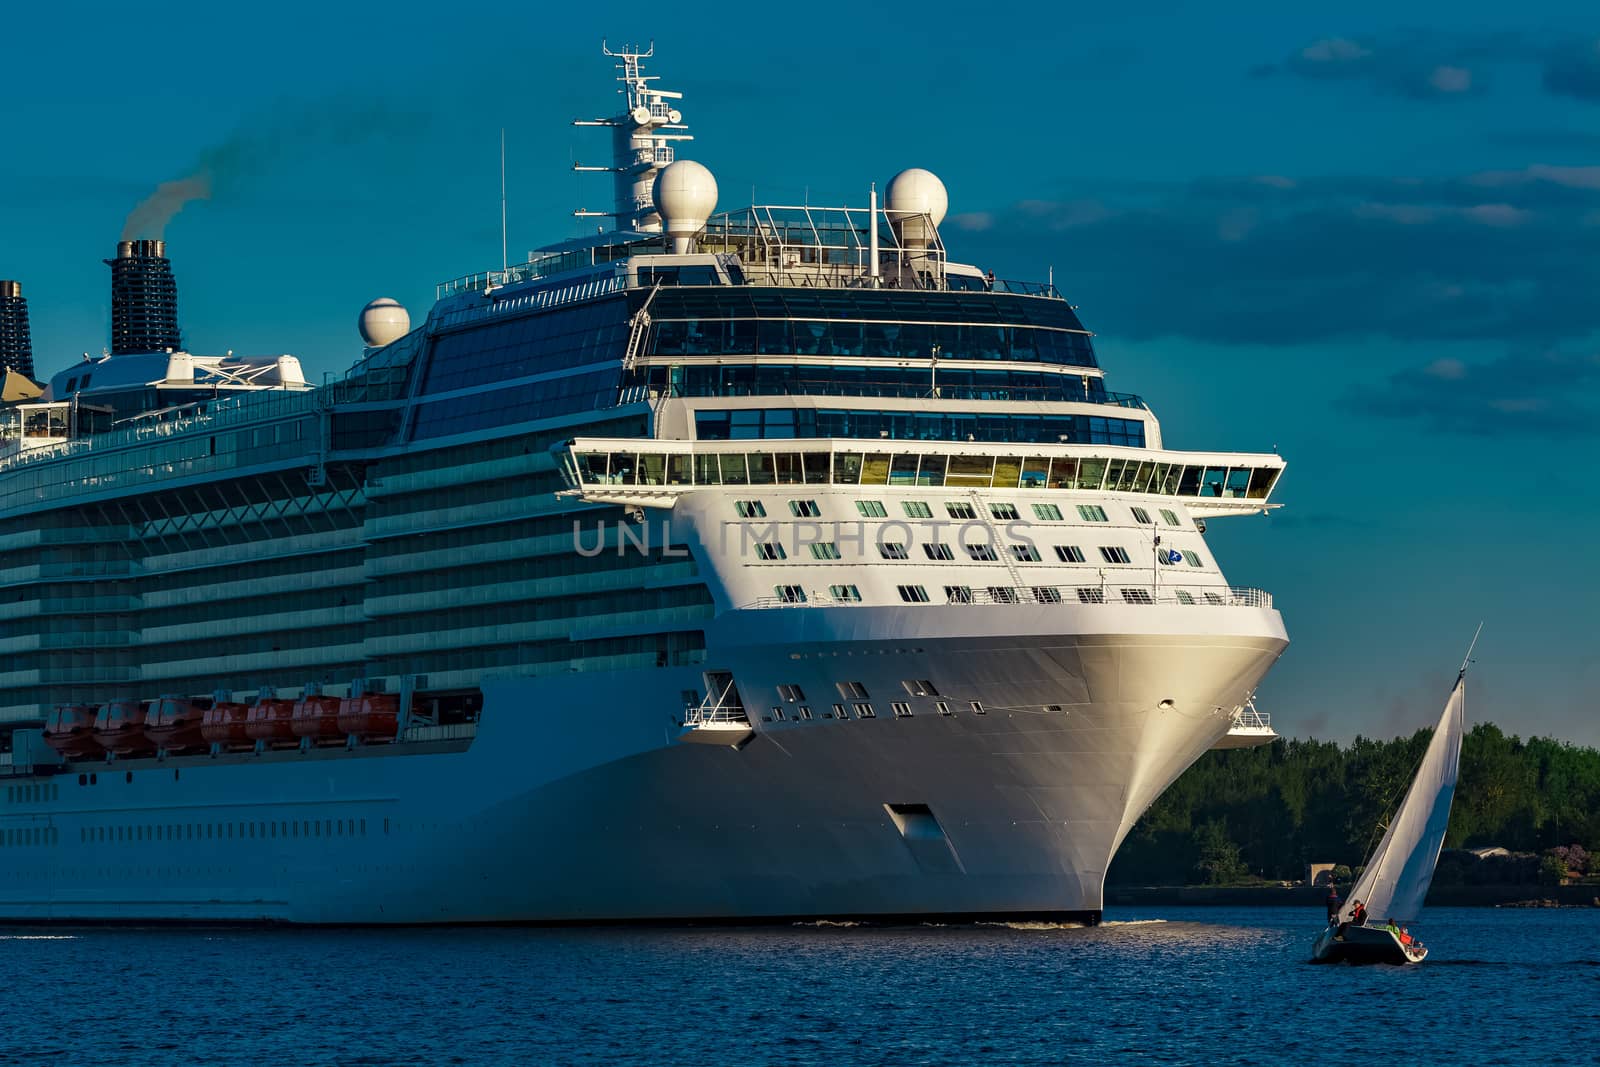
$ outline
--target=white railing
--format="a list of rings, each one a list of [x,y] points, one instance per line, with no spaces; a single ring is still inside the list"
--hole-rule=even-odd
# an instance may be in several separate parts
[[[407,727],[401,739],[406,743],[444,741],[473,740],[477,732],[477,723],[468,723],[437,725],[419,725]]]
[[[732,723],[749,724],[749,719],[742,707],[702,703],[686,705],[682,725],[686,727],[695,727],[715,723]]]
[[[1258,710],[1251,700],[1234,716],[1233,729],[1238,730],[1266,731],[1271,729],[1270,714]]]

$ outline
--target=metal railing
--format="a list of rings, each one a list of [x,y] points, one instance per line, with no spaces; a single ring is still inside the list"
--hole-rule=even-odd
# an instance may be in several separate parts
[[[1269,713],[1259,711],[1251,700],[1235,715],[1232,729],[1259,730],[1271,730],[1271,718]]]
[[[703,703],[691,703],[685,705],[684,716],[681,724],[686,727],[693,727],[716,723],[728,723],[749,724],[748,716],[742,707]]]
[[[798,379],[768,384],[747,384],[743,383],[692,385],[677,384],[649,386],[650,392],[660,399],[688,397],[823,396],[927,399],[936,394],[939,399],[961,400],[1066,402],[1116,406],[1130,409],[1149,410],[1142,398],[1135,394],[1074,388],[1069,383],[1059,387],[995,387],[923,382],[866,381],[853,383],[819,379]],[[647,362],[658,364],[668,362],[668,357],[647,357]]]

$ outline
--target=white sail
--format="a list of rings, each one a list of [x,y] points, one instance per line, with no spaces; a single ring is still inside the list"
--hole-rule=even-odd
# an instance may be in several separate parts
[[[1418,915],[1430,884],[1446,832],[1457,776],[1464,715],[1464,669],[1450,695],[1418,771],[1380,844],[1352,888],[1341,912],[1341,919],[1349,919],[1354,902],[1364,902],[1369,920],[1411,921]]]

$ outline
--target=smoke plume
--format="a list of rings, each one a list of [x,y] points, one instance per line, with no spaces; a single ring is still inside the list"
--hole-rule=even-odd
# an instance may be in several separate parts
[[[345,97],[315,102],[293,102],[276,105],[269,116],[245,122],[223,141],[204,150],[182,178],[162,183],[128,214],[120,239],[163,238],[165,225],[190,202],[197,200],[222,200],[238,192],[248,181],[268,178],[288,164],[312,157],[323,159],[353,150],[374,140],[414,135],[427,124],[427,115],[398,110],[386,102]]]
[[[189,202],[198,199],[209,199],[211,194],[211,182],[208,174],[198,173],[187,178],[161,183],[151,195],[134,207],[125,221],[120,240],[133,240],[143,237],[163,239],[165,225]]]

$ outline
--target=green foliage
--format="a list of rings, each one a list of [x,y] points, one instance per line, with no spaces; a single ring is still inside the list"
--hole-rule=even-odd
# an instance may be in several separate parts
[[[1250,870],[1274,879],[1301,879],[1307,862],[1361,865],[1376,844],[1383,825],[1401,799],[1432,735],[1429,730],[1386,742],[1357,738],[1347,749],[1326,741],[1292,740],[1258,748],[1208,752],[1159,798],[1126,838],[1108,873],[1108,881],[1121,884],[1178,884],[1196,879],[1211,883],[1236,880]],[[1480,722],[1463,739],[1460,776],[1445,844],[1448,849],[1492,845],[1530,852],[1577,843],[1600,852],[1600,751],[1544,738],[1522,739]]]
[[[1216,885],[1232,884],[1242,880],[1248,872],[1240,859],[1240,849],[1228,835],[1227,826],[1224,820],[1213,819],[1208,821],[1201,829],[1198,836],[1199,858],[1195,869],[1202,877],[1205,884]]]
[[[1541,884],[1549,886],[1560,885],[1568,875],[1568,869],[1566,863],[1558,856],[1552,854],[1542,857],[1539,869],[1539,880]]]
[[[1343,864],[1338,864],[1333,869],[1332,874],[1333,880],[1337,883],[1342,884],[1347,883],[1353,880],[1354,875],[1351,867]]]

